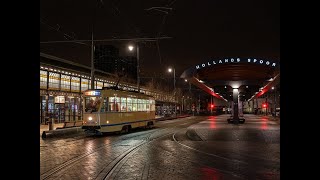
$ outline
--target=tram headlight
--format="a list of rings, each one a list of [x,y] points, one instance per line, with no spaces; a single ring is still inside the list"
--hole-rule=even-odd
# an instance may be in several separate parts
[[[91,121],[92,119],[92,117],[88,117],[88,120]]]

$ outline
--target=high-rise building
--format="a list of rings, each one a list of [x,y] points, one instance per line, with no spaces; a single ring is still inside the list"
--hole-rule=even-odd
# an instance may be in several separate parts
[[[115,64],[116,59],[119,58],[119,49],[111,45],[97,45],[96,47],[95,45],[94,56],[94,65],[95,69],[96,69],[110,73],[115,74],[117,71]]]
[[[123,58],[122,56],[118,62],[118,67],[124,68],[124,69],[126,76],[127,77],[131,79],[137,79],[137,58],[132,56],[124,56]]]
[[[95,52],[94,63],[95,69],[99,69],[99,70],[114,74],[118,74],[118,75],[126,77],[133,80],[137,79],[137,58],[133,56],[128,56],[120,57],[119,54],[119,49],[111,45],[99,45],[95,47]]]

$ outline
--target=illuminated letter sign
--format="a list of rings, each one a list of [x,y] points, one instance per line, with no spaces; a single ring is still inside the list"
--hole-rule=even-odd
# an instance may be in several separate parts
[[[239,58],[233,58],[227,59],[227,58],[223,60],[216,60],[218,61],[216,64],[215,60],[210,61],[206,63],[203,63],[199,65],[196,65],[196,69],[206,68],[204,67],[208,66],[207,67],[212,65],[216,65],[217,63],[222,64],[231,62],[229,63],[237,63],[241,62],[241,59]],[[267,66],[271,65],[273,67],[277,66],[275,65],[277,64],[266,60],[260,60],[247,58],[249,59],[243,61],[247,61],[249,63],[254,63],[267,65]]]

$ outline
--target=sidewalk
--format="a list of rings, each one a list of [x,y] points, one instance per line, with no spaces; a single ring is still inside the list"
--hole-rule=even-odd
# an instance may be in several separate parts
[[[49,131],[49,125],[46,125],[40,124],[40,137],[42,135],[43,131]],[[55,125],[54,123],[54,128],[52,129],[56,130],[54,129],[59,128],[63,127],[64,123],[56,123]]]

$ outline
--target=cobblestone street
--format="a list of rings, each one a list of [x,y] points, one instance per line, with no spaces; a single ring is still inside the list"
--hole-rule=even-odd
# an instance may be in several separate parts
[[[76,135],[45,139],[40,141],[40,179],[163,179],[280,179],[280,127],[278,122],[266,116],[245,115],[246,123],[237,125],[227,123],[227,115],[220,116],[197,116],[157,122],[156,127],[149,130],[138,130],[122,135],[115,135],[91,136],[80,133]]]

